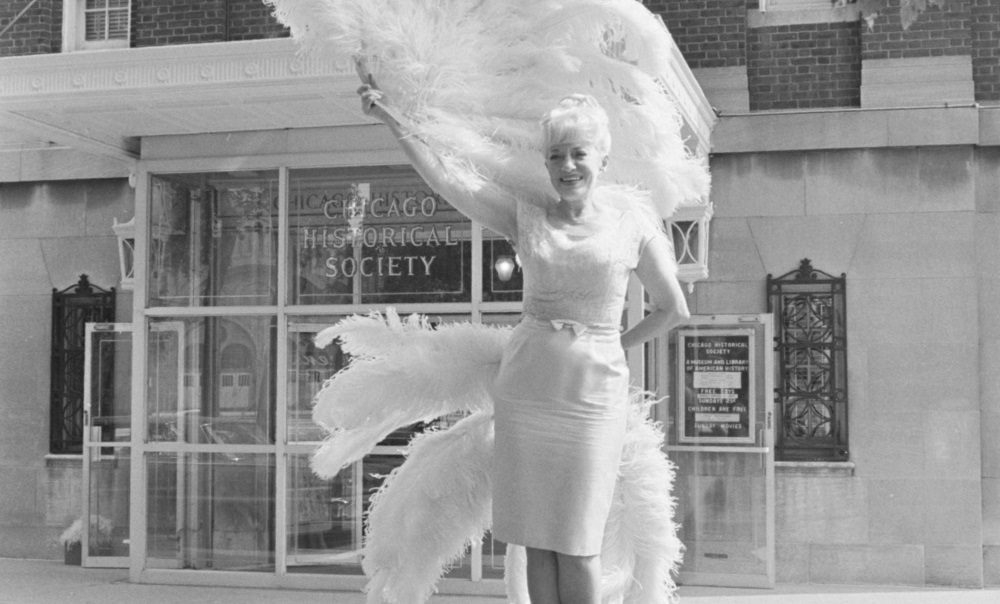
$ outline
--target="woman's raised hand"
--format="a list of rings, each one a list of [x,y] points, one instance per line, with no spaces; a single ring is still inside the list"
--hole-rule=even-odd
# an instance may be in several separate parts
[[[398,137],[406,130],[403,120],[388,101],[387,97],[375,82],[371,74],[361,76],[365,83],[356,90],[361,98],[363,113],[378,119],[396,131]]]
[[[371,73],[364,73],[362,64],[357,65],[359,75],[364,83],[358,88],[357,92],[361,98],[362,104],[362,109],[365,114],[379,119],[385,122],[392,118],[391,113],[388,109],[387,102],[384,92],[377,86]]]
[[[356,90],[361,99],[362,109],[365,114],[382,121],[399,142],[415,170],[431,188],[467,216],[495,231],[508,236],[516,232],[516,203],[514,199],[500,196],[492,200],[489,195],[478,195],[474,200],[468,190],[457,184],[444,167],[440,158],[428,143],[416,132],[411,123],[389,100],[384,92],[378,86],[363,60],[359,59],[356,63],[357,72],[363,84]]]
[[[364,84],[356,90],[361,98],[363,112],[367,115],[371,115],[374,117],[384,118],[384,110],[381,109],[384,102],[384,93],[378,88],[371,84]]]

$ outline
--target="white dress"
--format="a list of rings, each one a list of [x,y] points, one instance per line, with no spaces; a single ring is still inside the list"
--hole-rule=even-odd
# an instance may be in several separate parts
[[[505,349],[498,376],[493,389],[495,427],[493,521],[493,535],[504,542],[573,555],[595,555],[601,552],[605,526],[612,502],[626,427],[629,377],[619,331],[629,275],[636,266],[646,244],[654,237],[664,236],[651,221],[636,211],[607,207],[598,228],[576,231],[553,227],[542,208],[527,204],[518,204],[516,245],[524,274],[524,315]]]

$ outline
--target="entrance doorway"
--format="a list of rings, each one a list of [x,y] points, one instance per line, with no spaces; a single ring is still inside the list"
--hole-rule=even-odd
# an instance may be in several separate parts
[[[132,324],[119,323],[87,323],[85,331],[83,441],[83,490],[81,518],[81,564],[85,567],[126,568],[129,562],[130,539],[131,405]]]
[[[695,316],[687,324],[672,331],[668,340],[670,399],[667,415],[666,451],[677,467],[674,488],[677,505],[675,516],[686,551],[679,577],[680,584],[772,588],[775,581],[773,406],[773,328],[770,314]]]

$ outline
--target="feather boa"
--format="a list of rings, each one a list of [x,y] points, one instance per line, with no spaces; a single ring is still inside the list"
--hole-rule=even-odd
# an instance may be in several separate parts
[[[549,179],[538,158],[541,152],[538,119],[568,93],[581,92],[595,96],[609,114],[613,144],[607,179],[650,191],[651,210],[666,219],[677,205],[706,197],[710,180],[705,160],[691,156],[684,145],[681,120],[666,85],[675,43],[661,21],[637,0],[265,0],[305,52],[317,52],[336,60],[352,58],[370,72],[414,131],[440,158],[447,178],[470,193],[539,199],[550,191]]]
[[[384,314],[348,318],[317,336],[317,343],[325,345],[336,339],[357,358],[329,381],[317,398],[316,414],[332,432],[314,456],[313,467],[320,475],[331,476],[348,463],[363,456],[391,430],[458,410],[473,412],[448,429],[427,432],[412,439],[404,463],[391,473],[373,500],[367,523],[363,568],[368,577],[368,604],[425,602],[448,565],[460,559],[470,544],[480,540],[491,524],[493,421],[489,385],[493,382],[510,329],[461,324],[444,325],[433,331],[422,317],[399,318],[391,309]],[[673,521],[674,502],[671,496],[674,468],[662,451],[663,428],[648,420],[649,401],[638,391],[631,396],[629,417],[615,494],[604,535],[602,601],[606,604],[667,604],[674,601],[675,588],[672,577],[683,552]],[[528,604],[524,549],[509,544],[504,579],[510,603]]]

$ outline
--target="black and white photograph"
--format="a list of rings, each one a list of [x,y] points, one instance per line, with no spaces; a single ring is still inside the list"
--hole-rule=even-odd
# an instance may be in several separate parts
[[[1000,0],[0,0],[0,452],[0,604],[985,604],[1000,600]]]

